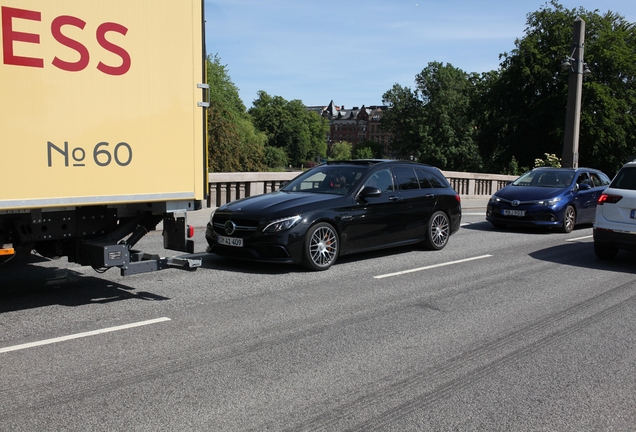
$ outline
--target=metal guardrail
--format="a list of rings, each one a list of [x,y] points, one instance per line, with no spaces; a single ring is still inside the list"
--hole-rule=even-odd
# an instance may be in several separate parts
[[[283,182],[287,182],[301,173],[301,170],[291,172],[245,172],[223,173],[209,173],[209,193],[207,203],[208,207],[217,207],[240,198],[263,194],[277,190]],[[494,174],[442,171],[454,189],[464,198],[483,198],[488,197],[511,181],[517,178],[515,176]]]

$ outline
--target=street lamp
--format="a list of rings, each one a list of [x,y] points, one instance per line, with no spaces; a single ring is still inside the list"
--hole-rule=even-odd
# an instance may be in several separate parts
[[[563,70],[569,70],[573,73],[577,73],[573,66],[576,61],[572,56],[574,53],[572,55],[568,56],[562,61],[561,66]],[[588,67],[587,63],[583,62],[582,65],[583,69],[581,73],[584,79],[593,73]]]
[[[562,69],[569,71],[568,93],[562,162],[562,167],[578,168],[578,155],[580,124],[581,103],[582,83],[584,78],[591,74],[589,67],[583,62],[584,44],[585,22],[578,16],[574,22],[573,31],[573,45],[572,54],[564,59],[561,65]]]

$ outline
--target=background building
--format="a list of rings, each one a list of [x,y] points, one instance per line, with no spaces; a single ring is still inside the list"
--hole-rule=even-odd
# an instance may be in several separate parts
[[[381,145],[384,156],[392,158],[396,156],[390,146],[392,138],[392,133],[381,130],[380,125],[383,114],[390,107],[384,106],[354,107],[346,110],[345,106],[339,106],[334,104],[333,99],[328,106],[313,106],[306,108],[317,113],[330,121],[330,130],[326,140],[330,151],[332,143],[345,141],[353,144],[354,149],[358,144],[368,140],[373,141]]]

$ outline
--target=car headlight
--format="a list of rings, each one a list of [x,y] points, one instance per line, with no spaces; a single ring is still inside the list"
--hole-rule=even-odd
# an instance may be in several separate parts
[[[491,202],[489,203],[497,203],[501,201],[501,199],[495,195],[492,195],[489,201]]]
[[[291,228],[297,225],[302,219],[302,217],[297,215],[297,216],[290,217],[276,220],[272,222],[264,228],[263,232],[268,233],[278,232],[286,230]]]
[[[213,219],[216,209],[215,209],[213,210],[212,210],[210,214],[210,219],[209,221],[212,225],[213,223]]]
[[[554,198],[550,198],[552,199],[538,201],[537,204],[551,207],[552,206],[561,201],[562,199],[561,197],[558,197]]]

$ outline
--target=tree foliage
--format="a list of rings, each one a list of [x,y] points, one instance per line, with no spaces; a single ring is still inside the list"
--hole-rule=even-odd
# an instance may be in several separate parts
[[[357,143],[353,151],[353,159],[379,159],[383,158],[383,146],[379,143],[375,141],[371,140],[364,140],[364,141]]]
[[[583,83],[579,151],[579,165],[599,168],[612,175],[633,151],[636,135],[635,111],[636,39],[634,24],[626,22],[622,16],[609,12],[602,15],[597,11],[587,11],[582,8],[568,10],[554,0],[538,11],[528,14],[525,36],[515,41],[515,50],[501,55],[501,66],[499,71],[482,75],[476,84],[476,96],[473,101],[474,112],[478,114],[476,119],[479,147],[487,168],[496,171],[506,166],[514,155],[522,165],[532,165],[536,157],[545,153],[562,155],[568,87],[568,72],[561,69],[560,64],[564,57],[572,53],[572,30],[575,19],[580,16],[586,23],[584,59],[594,73]]]
[[[264,91],[259,91],[257,99],[253,102],[253,106],[248,112],[252,116],[255,126],[267,136],[269,146],[281,148],[285,150],[291,164],[299,166],[310,160],[326,156],[326,138],[329,127],[328,123],[315,112],[308,111],[300,100],[287,101],[280,96],[271,96]]]
[[[535,159],[534,168],[541,167],[550,167],[561,168],[561,159],[554,154],[550,154],[546,153],[545,155],[545,159],[537,158]]]
[[[414,79],[424,104],[425,139],[424,146],[429,149],[429,155],[425,155],[447,169],[459,170],[464,169],[477,170],[481,165],[477,144],[474,139],[475,135],[474,120],[469,111],[471,98],[473,91],[472,76],[449,64],[445,65],[437,62],[432,62]]]
[[[562,155],[564,135],[569,73],[559,66],[564,58],[572,53],[573,26],[576,18],[581,17],[586,23],[584,58],[594,74],[583,83],[579,148],[579,165],[599,168],[611,175],[632,155],[636,155],[636,26],[617,13],[564,8],[558,1],[552,0],[537,11],[528,14],[524,36],[515,41],[515,48],[509,53],[500,54],[500,69],[479,75],[466,73],[447,64],[432,62],[415,78],[415,91],[397,84],[383,95],[383,101],[391,107],[382,119],[382,127],[394,134],[394,148],[404,156],[412,155],[446,169],[510,172],[534,165],[535,160],[546,154]]]
[[[356,145],[354,152],[354,157],[357,159],[379,159],[383,158],[383,148],[382,144],[372,140],[364,140]]]
[[[394,84],[393,88],[383,94],[383,103],[387,104],[391,109],[386,110],[381,121],[381,128],[392,133],[393,137],[392,147],[397,151],[403,155],[419,155],[421,151],[423,131],[423,103],[418,97],[417,93],[412,90],[408,87],[404,87],[398,84]]]
[[[470,112],[471,98],[474,92],[473,77],[449,64],[444,65],[438,62],[432,62],[415,77],[416,91],[397,85],[383,95],[383,101],[391,107],[384,116],[381,122],[383,128],[394,133],[393,148],[403,155],[415,157],[419,160],[450,170],[478,169],[482,166],[477,145],[474,120]]]
[[[344,141],[340,141],[333,144],[331,149],[331,153],[330,160],[348,160],[352,158],[352,152],[353,146],[351,143]]]
[[[271,146],[265,146],[265,164],[270,168],[280,168],[287,167],[288,163],[288,159],[286,151],[283,148]]]
[[[210,107],[208,111],[208,163],[210,171],[217,172],[252,171],[261,171],[266,167],[263,165],[266,136],[255,129],[249,116],[239,96],[238,90],[229,77],[226,66],[222,65],[218,56],[207,58],[207,74],[210,87]]]

